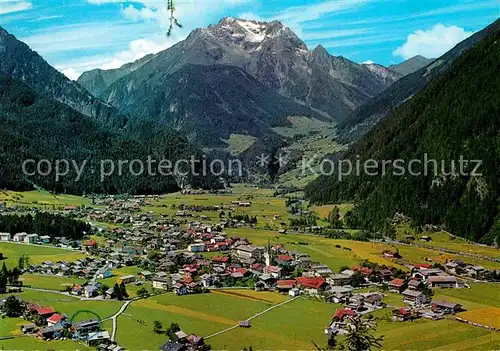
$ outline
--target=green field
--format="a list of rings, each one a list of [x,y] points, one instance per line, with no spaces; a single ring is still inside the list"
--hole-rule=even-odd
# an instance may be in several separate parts
[[[5,262],[8,267],[12,267],[17,266],[19,257],[23,255],[28,255],[30,264],[39,264],[47,260],[54,262],[61,260],[73,261],[78,259],[84,257],[84,253],[77,251],[57,248],[52,246],[44,245],[32,245],[7,242],[0,242],[0,252],[2,252],[5,258],[1,263]]]
[[[395,322],[391,320],[391,311],[388,309],[373,313],[378,319],[377,335],[384,335],[383,349],[392,350],[445,350],[449,351],[453,350],[490,350],[497,349],[500,345],[500,337],[499,333],[461,323],[449,318],[437,321],[433,321],[425,319],[421,319],[409,322]]]
[[[24,286],[36,287],[36,288],[56,290],[62,290],[68,286],[72,286],[75,284],[83,284],[87,280],[70,277],[63,277],[48,275],[23,274],[20,278]]]
[[[68,205],[85,206],[89,206],[90,202],[86,198],[72,195],[60,195],[62,194],[55,195],[45,191],[14,192],[12,191],[0,191],[0,202],[5,202],[9,206],[15,205],[32,207],[36,207],[48,209],[59,209]]]

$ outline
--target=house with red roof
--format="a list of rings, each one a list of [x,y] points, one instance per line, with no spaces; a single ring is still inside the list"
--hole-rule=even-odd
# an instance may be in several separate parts
[[[47,319],[48,326],[53,326],[59,323],[65,319],[65,316],[57,313],[56,313]]]
[[[326,284],[326,280],[322,277],[306,277],[302,276],[295,279],[299,287],[305,290],[310,294],[317,294],[325,288]]]
[[[411,309],[407,307],[400,307],[402,308],[394,309],[392,312],[393,316],[393,320],[398,321],[404,321],[411,320],[413,317]]]
[[[278,279],[282,277],[282,268],[277,266],[269,265],[270,266],[265,266],[263,272],[264,270],[264,274],[267,274],[272,276],[273,278]]]
[[[354,317],[356,314],[357,313],[353,310],[342,308],[338,309],[336,309],[336,311],[333,317],[333,321],[336,322],[343,322],[345,317]]]
[[[360,273],[366,277],[370,276],[373,272],[373,269],[369,268],[370,267],[353,266],[352,268],[351,266],[351,270],[355,272],[359,272]]]
[[[287,292],[295,287],[296,283],[296,281],[292,279],[288,280],[279,280],[278,279],[276,289],[277,287],[278,292]]]
[[[90,239],[88,240],[86,240],[83,245],[85,247],[95,247],[97,244],[96,240]]]
[[[225,264],[229,263],[230,259],[230,257],[228,256],[213,256],[211,260],[215,263]]]
[[[413,264],[414,268],[419,269],[431,269],[432,267],[432,265],[427,263],[422,263],[424,264]]]
[[[276,260],[277,263],[282,265],[287,264],[288,264],[293,261],[293,257],[290,255],[277,255]]]
[[[390,293],[391,292],[397,293],[401,293],[405,290],[407,286],[406,282],[404,279],[396,278],[391,281],[390,281],[388,285]]]
[[[27,313],[28,315],[32,315],[37,314],[38,309],[42,308],[41,307],[40,305],[36,304],[28,303],[26,307]]]
[[[56,313],[56,312],[53,308],[49,306],[45,307],[41,307],[39,305],[35,312],[35,314],[37,314],[44,318],[48,318],[49,317]]]

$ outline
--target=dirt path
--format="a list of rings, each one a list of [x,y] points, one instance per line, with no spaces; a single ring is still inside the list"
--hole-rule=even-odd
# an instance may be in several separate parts
[[[249,321],[258,317],[278,307],[296,300],[297,299],[301,297],[299,296],[293,298],[280,303],[272,306],[252,316],[245,320],[245,321]],[[208,339],[227,332],[237,328],[239,327],[239,323],[238,325],[233,326],[220,331],[205,337],[203,338],[206,340]]]

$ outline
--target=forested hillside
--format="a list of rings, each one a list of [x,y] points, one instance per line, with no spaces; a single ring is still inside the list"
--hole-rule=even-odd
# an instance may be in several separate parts
[[[403,159],[407,162],[412,159],[423,159],[424,154],[428,154],[428,159],[445,160],[445,171],[450,172],[451,160],[456,160],[456,168],[461,155],[466,160],[482,160],[481,176],[444,176],[439,162],[438,175],[431,166],[427,176],[396,176],[389,170],[385,176],[350,176],[340,183],[335,176],[322,176],[306,188],[306,196],[316,203],[331,203],[354,200],[357,204],[349,217],[349,222],[373,230],[382,230],[397,211],[409,216],[418,224],[430,223],[443,225],[452,232],[470,239],[491,243],[495,240],[500,241],[499,215],[500,123],[500,59],[500,31],[496,30],[459,58],[449,70],[430,82],[424,89],[382,121],[369,133],[351,147],[346,156],[354,162],[358,154],[361,160],[374,159],[379,161]],[[472,172],[473,165],[469,164],[465,171]]]
[[[48,190],[77,194],[96,192],[103,193],[157,193],[173,191],[178,189],[175,179],[169,176],[134,176],[125,171],[121,177],[116,173],[100,182],[100,161],[105,159],[118,160],[145,160],[149,156],[156,160],[167,159],[174,161],[184,157],[188,159],[193,155],[197,155],[198,151],[185,140],[163,126],[146,121],[136,121],[130,120],[124,130],[115,130],[94,119],[81,114],[63,104],[51,100],[44,96],[40,95],[24,84],[9,77],[0,76],[0,172],[0,188],[20,190],[31,190],[36,185]],[[75,181],[77,174],[72,166],[70,173],[56,183],[53,171],[50,176],[27,176],[22,173],[22,162],[27,159],[46,159],[53,162],[58,159],[74,160],[80,167],[85,160],[89,160],[79,181]],[[213,180],[209,177],[205,179],[188,179],[194,186]]]

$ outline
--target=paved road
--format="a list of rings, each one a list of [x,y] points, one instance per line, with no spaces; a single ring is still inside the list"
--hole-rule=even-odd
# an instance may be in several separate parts
[[[301,297],[299,296],[293,298],[272,306],[263,311],[260,312],[252,316],[245,320],[245,321],[249,321],[262,315],[278,307],[296,300],[297,299]],[[220,331],[205,337],[204,338],[205,340],[216,336],[222,334],[239,327],[239,323],[238,325],[233,326]]]

